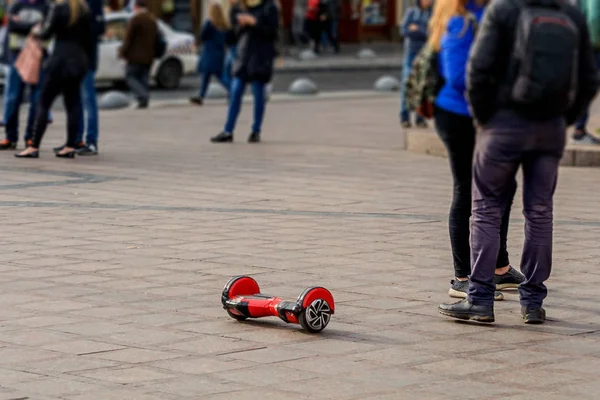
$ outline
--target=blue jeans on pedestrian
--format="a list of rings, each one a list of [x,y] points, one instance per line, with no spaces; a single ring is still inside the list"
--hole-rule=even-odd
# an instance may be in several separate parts
[[[20,107],[23,100],[23,96],[26,85],[21,78],[14,64],[18,53],[12,55],[12,62],[9,68],[8,75],[6,79],[7,88],[4,99],[4,113],[6,132],[6,139],[15,143],[19,141],[19,123]],[[33,129],[37,110],[37,104],[40,92],[40,85],[30,85],[30,95],[29,102],[30,104],[24,140],[32,140]],[[40,74],[40,82],[43,78],[43,70]]]
[[[575,124],[575,129],[578,131],[585,132],[586,130],[587,123],[589,119],[589,109],[586,109],[579,117],[576,121]],[[596,52],[595,54],[595,58],[597,66],[597,67],[600,71],[600,52]]]
[[[407,107],[406,98],[406,86],[412,67],[413,62],[419,52],[407,52],[404,56],[403,60],[401,84],[400,93],[401,109],[400,116],[402,122],[410,121],[410,113]],[[424,121],[421,117],[417,115],[416,122]]]
[[[339,21],[336,19],[332,19],[330,23],[331,34],[333,38],[337,40],[338,36],[338,31]],[[335,46],[334,45],[333,43],[329,43],[327,32],[322,32],[321,37],[321,42],[324,49],[327,45]]]
[[[211,73],[203,73],[201,78],[200,97],[202,99],[204,99],[209,86],[210,80],[212,76],[218,79],[220,83],[224,86],[227,91],[229,91],[229,82],[227,82],[224,73],[220,74],[216,73],[217,74]]]
[[[230,88],[232,81],[232,69],[233,63],[237,57],[237,49],[235,46],[230,48],[228,53],[226,57],[223,73],[221,80],[228,89]]]
[[[239,78],[234,78],[231,85],[230,96],[230,101],[226,123],[223,131],[233,135],[236,124],[241,108],[244,94],[247,82]],[[265,90],[266,86],[264,83],[253,81],[251,83],[254,100],[254,120],[252,128],[252,133],[260,133],[264,116],[266,101]]]
[[[85,141],[87,145],[97,145],[99,130],[99,124],[98,109],[95,85],[95,71],[89,70],[83,80],[81,90],[81,95],[82,105],[79,118],[80,122],[76,142],[79,143],[83,142],[85,129],[87,125],[87,132]],[[85,113],[87,113],[87,124],[85,120]]]
[[[468,298],[473,305],[493,306],[495,289],[494,278],[497,257],[500,247],[500,237],[502,215],[514,192],[514,181],[520,166],[523,171],[523,213],[525,217],[525,239],[520,268],[527,280],[519,286],[521,305],[530,309],[540,308],[547,295],[547,289],[544,283],[550,276],[552,264],[553,224],[553,196],[555,191],[560,160],[563,154],[566,140],[566,122],[560,117],[543,122],[527,119],[511,111],[499,111],[482,129],[477,139],[473,170],[473,195],[471,225],[471,252],[472,268]]]

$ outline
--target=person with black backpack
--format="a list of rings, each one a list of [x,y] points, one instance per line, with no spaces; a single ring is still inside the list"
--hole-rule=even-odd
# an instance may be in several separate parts
[[[591,102],[598,89],[598,77],[586,20],[577,8],[561,0],[494,0],[487,10],[469,59],[467,77],[467,92],[471,110],[479,128],[473,171],[473,194],[471,227],[472,269],[467,299],[455,304],[443,304],[438,308],[441,314],[455,318],[483,322],[494,322],[494,266],[500,246],[500,234],[503,211],[512,199],[513,184],[519,167],[523,168],[523,211],[525,218],[525,239],[521,267],[526,279],[519,287],[522,319],[529,324],[542,324],[546,317],[543,302],[547,295],[546,281],[550,275],[552,262],[553,197],[557,181],[558,167],[566,143],[566,129]]]

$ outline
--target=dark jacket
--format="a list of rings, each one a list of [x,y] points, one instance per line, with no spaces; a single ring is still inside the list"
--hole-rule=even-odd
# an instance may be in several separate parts
[[[92,57],[90,61],[90,68],[95,71],[97,70],[98,66],[98,45],[102,38],[105,33],[106,27],[104,13],[104,9],[102,0],[86,0],[92,16],[92,32],[94,39],[94,47],[92,53]]]
[[[401,33],[404,38],[404,46],[405,56],[418,53],[426,42],[427,40],[428,24],[432,14],[431,8],[425,9],[419,6],[410,7],[406,12],[402,20],[401,27]],[[410,30],[409,28],[412,24],[417,25],[418,29],[414,31]]]
[[[70,24],[70,8],[67,2],[59,4],[55,2],[51,5],[47,16],[43,23],[41,31],[36,35],[43,40],[54,38],[55,42],[53,51],[45,64],[45,68],[52,77],[58,75],[66,79],[82,79],[88,71],[93,49],[93,40],[91,28],[92,18],[88,9],[83,10],[75,23]]]
[[[274,59],[276,55],[275,42],[276,44],[279,21],[277,8],[273,0],[264,0],[259,5],[249,8],[246,12],[250,14],[256,18],[257,22],[255,26],[250,26],[238,27],[237,32],[238,41],[237,48],[238,56],[234,63],[232,70],[233,75],[245,81],[255,81],[267,83],[272,79]]]
[[[198,72],[205,74],[222,74],[225,56],[225,42],[226,32],[218,29],[210,21],[206,21],[203,26],[200,36],[200,39],[202,43],[202,52],[198,64]]]
[[[11,51],[18,51],[22,49],[29,34],[34,26],[43,21],[47,14],[48,10],[48,3],[44,0],[36,0],[31,2],[28,0],[16,0],[10,7],[8,15],[8,24],[9,46]],[[14,16],[20,19],[18,21],[13,21]]]
[[[237,3],[231,6],[229,13],[229,17],[230,29],[226,35],[226,45],[230,47],[234,47],[237,43],[237,35],[236,33],[239,26],[237,19],[237,15],[242,12],[241,8]]]
[[[154,59],[158,33],[158,27],[156,18],[149,11],[143,11],[134,15],[129,22],[123,44],[120,50],[120,54],[129,64],[148,65],[152,64]]]
[[[494,0],[489,5],[482,23],[479,28],[476,40],[469,60],[467,76],[467,93],[475,119],[481,124],[485,124],[499,109],[506,109],[515,111],[530,119],[544,120],[556,117],[556,115],[549,115],[542,109],[530,109],[526,111],[520,109],[511,103],[509,96],[513,83],[507,75],[512,57],[512,51],[519,14],[525,0]],[[572,124],[580,113],[585,110],[595,95],[598,87],[598,81],[596,65],[594,59],[588,29],[584,15],[575,7],[563,1],[564,10],[578,28],[580,37],[578,68],[578,89],[576,98],[571,108],[565,115],[568,125]]]

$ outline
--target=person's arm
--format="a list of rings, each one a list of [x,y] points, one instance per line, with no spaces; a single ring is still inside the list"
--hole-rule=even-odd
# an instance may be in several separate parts
[[[494,104],[496,100],[498,87],[498,80],[497,71],[500,63],[499,57],[502,52],[500,46],[500,42],[503,38],[499,19],[497,3],[492,3],[487,10],[477,34],[468,63],[467,74],[467,95],[473,116],[480,124],[484,124],[492,115],[494,111]],[[502,66],[508,68],[505,62]]]
[[[213,37],[214,33],[214,29],[211,22],[207,20],[203,25],[200,35],[200,38],[201,42],[205,42],[209,40]]]
[[[256,19],[256,24],[252,25],[250,28],[265,40],[270,41],[274,41],[277,39],[279,23],[278,12],[277,7],[272,4],[266,7],[261,14],[258,15]]]
[[[414,7],[410,7],[407,11],[404,16],[401,23],[400,27],[401,34],[406,37],[410,37],[410,35],[409,26],[414,22],[412,22],[414,17],[415,11],[416,11]]]
[[[59,8],[60,6],[53,3],[50,7],[46,16],[40,27],[39,31],[34,31],[34,35],[40,39],[44,41],[49,40],[54,36],[57,26],[63,22],[67,23],[68,16],[65,16],[63,12]]]
[[[90,0],[94,6],[93,9],[93,14],[95,29],[96,38],[99,39],[105,34],[106,30],[106,24],[103,5],[101,1],[97,0]]]
[[[578,86],[577,95],[572,106],[566,115],[567,124],[572,125],[580,114],[587,109],[597,93],[599,84],[598,71],[587,25],[584,20],[579,24],[580,34],[579,56],[578,65]]]
[[[120,49],[120,58],[126,58],[130,51],[135,33],[137,29],[138,22],[135,16],[130,21],[127,27],[124,40],[123,39],[123,44]]]

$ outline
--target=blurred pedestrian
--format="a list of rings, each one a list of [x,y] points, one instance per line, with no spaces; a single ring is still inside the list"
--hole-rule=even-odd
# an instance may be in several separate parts
[[[443,304],[438,308],[441,313],[454,318],[494,323],[494,263],[501,246],[502,217],[512,200],[516,175],[521,166],[523,173],[523,213],[525,217],[525,237],[521,265],[526,279],[519,287],[522,319],[529,324],[542,324],[546,318],[543,302],[547,295],[546,281],[550,275],[552,264],[553,197],[557,182],[559,164],[566,143],[566,129],[589,104],[595,95],[598,87],[597,68],[585,19],[578,9],[560,0],[531,0],[523,3],[510,0],[494,0],[487,11],[470,57],[468,69],[468,96],[479,131],[473,171],[473,213],[471,225],[472,269],[467,299],[453,305]],[[572,310],[571,303],[564,306]]]
[[[407,10],[401,24],[401,33],[404,37],[404,52],[402,69],[401,100],[401,111],[400,115],[401,123],[404,128],[411,128],[410,114],[406,102],[406,87],[412,66],[414,60],[425,44],[427,40],[428,24],[431,17],[433,0],[416,0],[417,4]],[[417,115],[415,123],[419,127],[425,128],[427,125],[425,121],[421,116]]]
[[[27,38],[33,28],[43,20],[48,10],[48,3],[44,0],[16,0],[10,5],[8,16],[8,26],[9,54],[10,64],[8,74],[5,79],[7,83],[4,100],[6,138],[0,142],[0,150],[16,149],[19,138],[19,124],[20,108],[26,86],[15,66],[15,62],[24,46]],[[29,113],[25,131],[25,138],[26,146],[30,144],[32,139],[33,125],[36,115],[36,110],[38,102],[40,84],[29,85]],[[43,42],[44,52],[49,42]],[[44,77],[40,76],[40,83]]]
[[[596,64],[600,73],[600,1],[596,0],[579,0],[578,4],[581,10],[586,17],[591,37],[591,42],[594,49],[594,55]],[[587,125],[589,118],[589,111],[587,108],[578,118],[575,124],[575,131],[572,136],[573,142],[577,144],[600,144],[600,140],[588,132]]]
[[[243,4],[243,11],[237,15],[238,25],[237,31],[238,55],[233,67],[233,74],[234,78],[231,85],[230,100],[227,119],[223,132],[211,139],[214,143],[232,142],[236,123],[241,108],[243,96],[247,84],[251,85],[254,98],[254,121],[248,141],[252,143],[260,142],[262,124],[265,112],[266,98],[266,85],[271,80],[273,73],[273,66],[276,53],[275,45],[278,29],[278,10],[273,0],[245,0]]]
[[[218,79],[229,93],[229,82],[226,80],[224,72],[224,63],[226,54],[226,36],[229,27],[222,8],[220,4],[213,2],[209,8],[209,15],[201,30],[200,39],[202,46],[202,52],[199,59],[197,71],[201,74],[201,83],[199,96],[189,99],[193,104],[202,105],[207,92],[210,81],[213,76]]]
[[[126,60],[127,64],[126,69],[126,80],[128,85],[136,97],[139,109],[144,109],[148,107],[150,94],[149,87],[149,76],[152,65],[156,55],[156,48],[159,37],[159,33],[157,19],[147,10],[147,0],[136,0],[134,11],[134,15],[129,22],[122,47],[120,49],[120,57]]]
[[[81,84],[89,68],[94,47],[93,43],[95,39],[92,34],[92,18],[88,7],[84,0],[58,0],[52,4],[49,12],[42,25],[38,25],[33,31],[34,36],[42,40],[49,40],[54,37],[54,49],[44,66],[45,72],[45,77],[42,83],[39,105],[35,121],[33,141],[25,150],[14,155],[20,158],[38,158],[40,145],[47,127],[47,118],[48,112],[57,96],[62,93],[67,114],[67,142],[55,155],[61,158],[74,158],[81,108]]]
[[[307,35],[313,43],[313,48],[314,52],[318,54],[320,52],[320,48],[322,19],[325,10],[324,5],[320,0],[308,0],[305,17],[305,28]]]
[[[444,84],[435,101],[434,119],[437,132],[446,147],[453,179],[453,198],[449,216],[449,230],[454,266],[455,277],[451,282],[449,292],[450,297],[466,298],[471,267],[469,222],[471,215],[472,166],[476,132],[465,94],[466,86],[466,67],[471,46],[474,40],[477,25],[484,12],[485,1],[463,0],[444,0],[436,2],[430,24],[431,30],[428,44],[438,53],[438,65]],[[515,289],[524,280],[523,275],[510,266],[507,248],[507,237],[511,203],[508,201],[503,211],[502,227],[499,240],[500,248],[494,264],[496,268],[495,281],[499,289]],[[510,200],[517,189],[515,180],[507,190],[511,191]],[[502,293],[495,293],[495,299],[503,299]]]
[[[320,40],[324,47],[328,44],[331,45],[335,53],[339,53],[340,49],[338,39],[338,24],[341,5],[340,0],[321,0],[321,6],[323,10],[323,15],[321,16],[320,27],[321,32],[320,35]]]
[[[232,77],[232,69],[233,63],[237,56],[237,39],[236,32],[238,27],[237,16],[241,11],[239,0],[229,0],[229,28],[226,34],[226,39],[227,53],[223,73],[223,80],[227,83],[227,87],[231,87]]]
[[[99,119],[95,79],[96,73],[98,66],[98,45],[104,35],[106,27],[102,0],[87,0],[87,4],[92,16],[92,23],[93,47],[90,62],[90,67],[83,80],[81,97],[82,101],[79,130],[78,131],[76,148],[78,155],[88,156],[98,154]],[[87,134],[84,141],[84,134],[87,127]],[[55,152],[59,152],[61,148],[55,148]],[[87,114],[87,121],[84,115]]]

